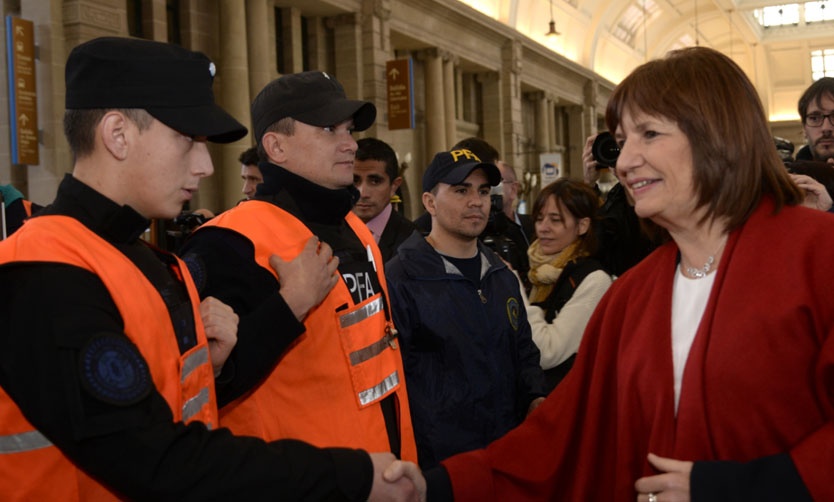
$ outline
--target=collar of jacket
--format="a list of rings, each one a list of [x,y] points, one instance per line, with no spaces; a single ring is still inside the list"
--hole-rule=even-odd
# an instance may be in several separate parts
[[[398,249],[399,259],[405,271],[413,277],[438,277],[448,275],[455,275],[463,277],[455,267],[449,268],[450,263],[426,241],[425,237],[418,232],[414,232],[407,240],[402,243]],[[482,264],[481,279],[491,272],[507,267],[494,252],[478,239],[477,245]]]
[[[260,162],[259,167],[264,179],[263,183],[258,185],[255,199],[273,201],[281,199],[285,196],[289,197],[304,220],[325,224],[337,224],[343,221],[345,217],[359,198],[359,191],[352,185],[339,189],[330,189],[323,187],[295,174],[280,166],[267,162]]]
[[[129,206],[118,204],[84,183],[67,173],[59,186],[55,201],[37,214],[42,215],[66,215],[76,219],[106,240],[119,244],[132,244],[150,227],[150,220],[145,218]]]

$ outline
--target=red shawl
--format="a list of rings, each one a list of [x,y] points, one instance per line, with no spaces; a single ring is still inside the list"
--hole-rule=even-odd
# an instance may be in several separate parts
[[[790,206],[774,216],[772,202],[766,199],[741,228],[731,234],[720,262],[711,295],[686,364],[678,414],[675,418],[671,337],[671,298],[678,251],[674,243],[666,244],[616,281],[601,301],[586,330],[574,369],[550,396],[524,423],[485,449],[458,455],[443,463],[449,473],[456,500],[509,500],[634,501],[636,494],[632,484],[640,477],[655,474],[645,458],[648,452],[683,460],[749,460],[788,451],[814,500],[834,500],[834,380],[834,220],[834,215]]]

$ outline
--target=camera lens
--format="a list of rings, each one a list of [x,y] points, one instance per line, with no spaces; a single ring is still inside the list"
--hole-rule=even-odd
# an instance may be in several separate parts
[[[620,148],[613,136],[608,132],[601,132],[596,138],[592,146],[592,154],[594,159],[598,164],[598,168],[603,168],[608,167],[613,168],[620,153]]]

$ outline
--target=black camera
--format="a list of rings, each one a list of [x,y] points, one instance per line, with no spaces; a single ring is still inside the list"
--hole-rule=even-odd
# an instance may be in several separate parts
[[[188,213],[184,212],[173,219],[173,223],[181,227],[189,233],[207,221],[207,218],[203,214],[197,213]]]
[[[620,153],[620,148],[613,136],[608,132],[601,132],[595,139],[592,146],[592,155],[597,164],[597,169],[614,168],[618,157]]]
[[[523,262],[523,258],[517,244],[507,235],[507,225],[511,224],[503,213],[503,184],[497,186],[492,188],[490,193],[491,205],[487,225],[482,233],[480,237],[483,243],[490,248],[506,261],[516,270],[522,270]]]
[[[793,155],[795,148],[794,144],[789,140],[779,137],[775,136],[773,137],[776,147],[777,151],[779,155],[783,162],[787,163],[793,161]]]

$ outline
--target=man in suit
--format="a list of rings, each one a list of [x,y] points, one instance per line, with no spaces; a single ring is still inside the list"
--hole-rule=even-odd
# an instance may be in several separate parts
[[[358,146],[354,166],[354,186],[360,191],[360,198],[353,208],[353,212],[369,227],[380,249],[384,263],[393,257],[400,244],[407,239],[416,228],[412,222],[396,211],[390,201],[404,180],[398,174],[398,164],[395,152],[387,143],[375,138],[364,138],[357,141]]]

